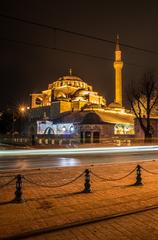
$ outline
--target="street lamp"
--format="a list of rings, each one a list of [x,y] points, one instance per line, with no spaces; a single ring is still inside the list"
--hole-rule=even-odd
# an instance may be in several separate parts
[[[24,106],[20,106],[19,109],[20,114],[21,113],[25,113],[26,111],[26,107]]]
[[[19,107],[19,112],[21,113],[25,113],[26,111],[30,109],[30,107],[22,105]]]
[[[25,108],[23,107],[21,107],[20,111],[23,112],[25,112]]]
[[[16,113],[13,109],[12,116],[12,137],[14,135],[15,127],[16,117]]]
[[[20,114],[22,118],[23,117],[24,117],[27,111],[28,109],[29,111],[29,107],[24,105],[20,105],[19,107],[13,110],[12,117],[12,135],[14,135],[15,129],[15,123],[18,118],[19,120]]]

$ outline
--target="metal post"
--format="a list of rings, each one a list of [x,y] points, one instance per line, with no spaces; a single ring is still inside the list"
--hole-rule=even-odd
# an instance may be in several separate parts
[[[12,137],[14,136],[15,124],[16,119],[15,118],[15,114],[13,109],[12,118],[12,131],[11,129],[12,135],[11,133]]]
[[[16,185],[15,198],[15,202],[19,203],[23,201],[22,196],[22,175],[20,174],[19,173],[16,177]]]
[[[144,185],[142,183],[141,170],[141,166],[138,164],[136,168],[136,181],[134,185],[137,186]]]
[[[31,142],[34,147],[35,144],[35,135],[33,134],[31,138]]]
[[[90,193],[91,191],[90,178],[90,173],[89,169],[86,169],[85,172],[85,184],[84,185],[85,187],[83,192],[86,193]]]

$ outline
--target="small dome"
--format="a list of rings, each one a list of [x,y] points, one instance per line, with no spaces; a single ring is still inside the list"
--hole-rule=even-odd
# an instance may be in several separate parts
[[[76,91],[74,95],[76,97],[82,97],[89,94],[89,91],[82,89],[80,89]]]
[[[64,92],[61,91],[57,93],[56,96],[58,98],[66,98],[66,96]]]
[[[82,81],[83,83],[83,80],[79,77],[73,75],[72,72],[72,68],[69,68],[69,75],[63,76],[58,79],[60,81]]]
[[[82,96],[76,96],[78,97],[74,97],[73,100],[76,101],[86,101],[84,97]]]

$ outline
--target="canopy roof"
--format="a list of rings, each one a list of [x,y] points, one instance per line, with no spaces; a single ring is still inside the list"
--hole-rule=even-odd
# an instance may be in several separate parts
[[[112,111],[100,111],[94,110],[96,111],[90,111],[72,112],[68,112],[61,114],[60,118],[54,119],[54,122],[59,123],[70,123],[89,124],[103,124],[107,123],[114,124],[134,124],[134,116],[131,114]]]

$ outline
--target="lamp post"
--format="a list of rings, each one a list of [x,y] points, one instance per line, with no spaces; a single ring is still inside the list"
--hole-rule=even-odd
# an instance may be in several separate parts
[[[21,107],[20,105],[18,110],[19,114],[19,121],[20,119],[19,124],[19,130],[21,134],[25,131],[22,130],[24,130],[26,117],[27,116],[27,112],[29,109],[30,108],[25,105],[21,105]]]
[[[29,107],[28,107],[24,105],[20,105],[17,109],[13,110],[12,115],[12,137],[14,135],[15,129],[15,123],[18,117],[19,120],[20,116],[24,117],[27,111],[28,109],[29,111]]]
[[[13,109],[12,116],[12,137],[14,135],[15,125],[16,118],[15,117],[15,111]]]

